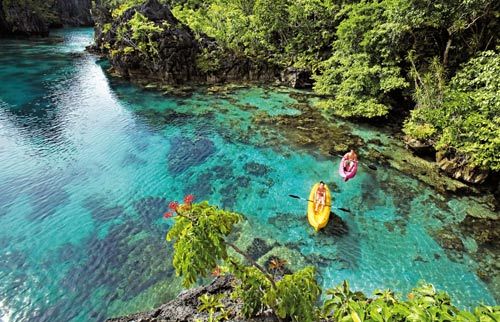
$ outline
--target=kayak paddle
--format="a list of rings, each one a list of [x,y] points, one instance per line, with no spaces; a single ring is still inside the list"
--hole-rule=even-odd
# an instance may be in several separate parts
[[[314,202],[314,201],[300,197],[300,196],[289,194],[290,197],[297,199],[306,200],[304,201]],[[331,205],[327,204],[325,205],[328,206],[329,206],[333,208],[337,209],[347,212],[349,212],[350,214],[351,210],[345,208],[337,207],[332,207]]]

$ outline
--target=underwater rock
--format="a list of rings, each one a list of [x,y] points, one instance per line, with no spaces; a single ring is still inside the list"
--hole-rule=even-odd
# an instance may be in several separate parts
[[[249,187],[251,182],[252,181],[250,177],[246,176],[240,176],[236,178],[236,182],[239,187]]]
[[[136,113],[140,118],[145,120],[148,124],[156,128],[162,129],[165,125],[173,125],[171,124],[181,125],[186,124],[196,117],[196,115],[189,113],[184,113],[173,110],[160,111],[152,109],[142,109]]]
[[[210,140],[206,138],[200,138],[193,141],[186,137],[174,137],[170,139],[171,148],[167,158],[169,172],[173,174],[179,174],[191,167],[202,163],[216,151],[214,143]]]
[[[337,258],[333,257],[328,257],[320,253],[310,253],[306,258],[307,261],[310,265],[322,267],[327,267],[331,266],[333,262],[337,261]]]
[[[413,177],[426,184],[432,187],[440,193],[459,193],[470,192],[475,189],[460,181],[453,179],[442,173],[440,173],[439,169],[435,163],[416,156],[415,156],[404,148],[395,144],[389,149],[378,151],[387,161],[390,166],[408,175]]]
[[[231,162],[225,162],[225,163],[221,165],[217,165],[207,170],[212,173],[214,178],[217,179],[226,181],[231,179],[234,177],[233,168]]]
[[[267,165],[252,161],[253,162],[246,163],[244,167],[246,172],[250,174],[255,176],[260,177],[264,176],[269,173],[270,169]]]
[[[302,216],[298,217],[297,214],[289,213],[278,213],[274,216],[268,219],[268,223],[276,227],[277,229],[284,230],[292,229],[304,225],[304,222],[303,222],[305,218]]]
[[[389,232],[394,232],[395,225],[393,224],[395,223],[390,222],[386,222],[388,221],[384,222],[384,225]]]
[[[321,113],[320,109],[313,107],[306,102],[289,105],[289,107],[300,111],[300,115],[283,115],[271,116],[266,113],[254,113],[252,117],[252,122],[258,126],[261,136],[267,137],[265,130],[268,129],[272,131],[271,133],[278,132],[288,140],[285,144],[301,148],[316,155],[326,156],[335,155],[340,155],[349,148],[358,149],[364,145],[363,140],[358,136],[352,134],[352,129],[336,125],[325,118]],[[275,145],[266,144],[270,147],[278,151],[283,146],[283,140],[278,140]]]
[[[426,259],[424,259],[421,255],[416,255],[413,259],[414,262],[420,262],[427,263],[430,262]]]
[[[65,292],[84,298],[90,298],[97,290],[105,298],[93,309],[100,314],[106,314],[109,302],[105,300],[117,296],[122,301],[130,301],[140,296],[147,290],[163,283],[173,283],[175,272],[170,261],[165,260],[172,257],[173,248],[171,243],[159,243],[160,234],[151,234],[146,224],[140,220],[138,221],[129,221],[122,224],[112,226],[106,235],[102,237],[95,235],[90,236],[84,243],[85,257],[68,270],[60,285]],[[64,320],[64,315],[53,316],[54,321]],[[157,300],[164,297],[157,293]]]
[[[224,186],[221,190],[220,188],[219,192],[222,196],[221,200],[221,204],[224,209],[231,209],[236,203],[236,199],[238,195],[238,188],[239,187],[234,184]]]
[[[92,213],[92,217],[94,220],[101,221],[106,221],[120,217],[122,217],[125,213],[125,208],[122,206],[114,206],[116,207],[96,209]]]
[[[148,162],[144,160],[132,153],[127,153],[123,159],[122,164],[124,166],[132,165],[133,166],[137,166],[146,165],[147,163]]]
[[[442,247],[446,249],[460,251],[458,252],[462,252],[466,249],[465,248],[462,241],[457,235],[453,233],[448,231],[448,229],[444,229],[439,231],[435,234],[435,237],[437,241],[441,246]]]
[[[165,198],[161,197],[146,197],[134,202],[134,208],[141,218],[146,224],[150,225],[159,218],[161,218],[164,212],[168,210],[168,202]]]
[[[459,225],[460,230],[467,236],[471,236],[475,240],[479,246],[486,244],[490,247],[493,247],[500,250],[500,221],[486,218],[478,218],[467,215],[463,221]]]
[[[194,88],[190,86],[180,86],[163,85],[161,88],[163,95],[178,98],[186,98],[190,97],[194,94],[195,88]]]
[[[276,243],[274,247],[260,257],[256,262],[261,265],[267,265],[265,264],[271,260],[269,259],[277,257],[287,262],[286,267],[293,272],[297,271],[305,267],[307,263],[307,260],[298,250],[289,248]],[[265,266],[266,270],[269,266]]]
[[[211,195],[213,194],[213,188],[212,183],[214,176],[211,172],[205,172],[197,176],[195,183],[190,184],[186,185],[183,191],[185,195],[189,194],[193,194],[198,200],[209,200]]]
[[[96,221],[103,222],[119,217],[123,216],[125,213],[125,208],[122,206],[108,206],[108,200],[104,197],[100,195],[96,194],[88,197],[83,201],[83,206],[90,211],[92,218]]]
[[[254,238],[252,242],[246,250],[246,252],[253,260],[257,260],[273,248],[273,246],[268,244],[266,241],[260,238]]]

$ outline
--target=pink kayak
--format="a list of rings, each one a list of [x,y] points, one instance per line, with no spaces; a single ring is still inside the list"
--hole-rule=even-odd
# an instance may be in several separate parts
[[[356,161],[351,161],[351,164],[346,167],[345,166],[346,161],[347,161],[344,156],[340,162],[339,169],[339,173],[344,179],[346,181],[354,177],[356,174],[358,166],[358,162]]]

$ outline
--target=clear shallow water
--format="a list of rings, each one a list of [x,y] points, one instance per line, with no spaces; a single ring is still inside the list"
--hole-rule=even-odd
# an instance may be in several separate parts
[[[446,199],[424,185],[391,169],[370,170],[363,166],[355,179],[343,184],[337,174],[338,161],[293,145],[286,134],[253,121],[260,115],[297,115],[302,112],[292,107],[296,100],[284,92],[260,88],[241,89],[225,95],[196,94],[182,99],[142,90],[123,81],[109,78],[94,57],[82,51],[91,42],[92,32],[88,28],[54,32],[52,40],[2,41],[0,47],[0,320],[8,321],[96,321],[113,316],[152,308],[175,296],[182,289],[171,265],[172,248],[163,241],[170,222],[161,218],[169,200],[181,200],[186,193],[247,215],[249,224],[245,225],[239,238],[242,243],[258,236],[273,245],[283,245],[292,252],[300,253],[300,263],[318,265],[322,285],[329,287],[349,278],[352,287],[369,293],[378,288],[390,288],[405,294],[420,280],[425,280],[450,293],[459,307],[475,306],[479,301],[495,305],[495,300],[474,272],[478,265],[471,259],[467,265],[452,262],[428,233],[461,216],[467,199]],[[314,233],[305,220],[305,203],[289,198],[288,194],[307,196],[312,184],[322,179],[331,184],[338,206],[353,209],[352,213],[336,211],[347,227],[342,234]],[[368,137],[382,134],[356,128],[357,135]]]

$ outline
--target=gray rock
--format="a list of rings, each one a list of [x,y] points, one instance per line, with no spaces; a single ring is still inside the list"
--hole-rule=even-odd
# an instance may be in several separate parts
[[[91,4],[91,0],[57,0],[51,7],[42,0],[36,0],[32,1],[0,1],[0,35],[7,36],[11,35],[22,36],[48,36],[49,32],[49,27],[62,27],[63,25],[78,26],[91,26],[93,22],[90,12]]]
[[[263,61],[256,61],[240,56],[228,49],[224,49],[208,36],[204,35],[196,37],[192,30],[174,17],[168,5],[162,4],[157,0],[149,0],[144,3],[130,8],[119,17],[111,17],[108,7],[101,5],[96,5],[91,12],[96,23],[95,32],[95,44],[89,50],[109,58],[112,68],[111,72],[141,84],[157,83],[163,85],[178,85],[188,83],[217,83],[235,81],[262,81],[269,82],[279,77],[279,68]],[[134,17],[137,11],[157,26],[161,26],[163,30],[152,35],[152,42],[157,44],[155,55],[145,54],[137,49],[129,50],[135,46],[125,37],[118,37],[118,30]],[[208,67],[199,62],[205,60]]]
[[[57,0],[55,4],[55,10],[58,14],[60,21],[61,25],[78,26],[93,26],[93,21],[90,10],[92,5],[91,0]]]
[[[287,85],[294,88],[301,89],[308,88],[312,88],[313,82],[311,78],[311,73],[309,70],[292,67],[288,67],[281,72],[281,81]]]
[[[458,155],[451,155],[450,153],[439,151],[436,155],[436,159],[437,163],[441,170],[442,170],[450,176],[456,179],[462,180],[468,183],[479,184],[483,183],[489,175],[489,171],[478,168],[471,165],[467,157],[465,157]]]
[[[264,312],[257,317],[250,319],[241,318],[239,315],[241,308],[241,303],[229,298],[229,294],[232,292],[234,279],[230,276],[220,276],[208,285],[190,289],[181,293],[177,298],[149,312],[140,313],[109,319],[106,322],[185,322],[199,320],[204,321],[208,321],[208,315],[204,312],[198,312],[198,306],[200,303],[198,299],[202,294],[227,294],[226,298],[222,301],[225,306],[225,309],[231,312],[230,321],[276,322],[276,318],[268,311]]]

